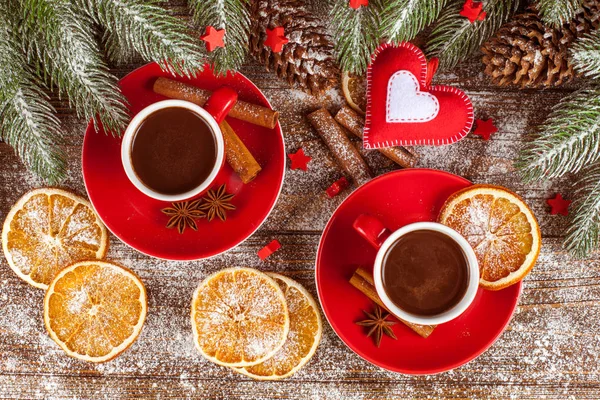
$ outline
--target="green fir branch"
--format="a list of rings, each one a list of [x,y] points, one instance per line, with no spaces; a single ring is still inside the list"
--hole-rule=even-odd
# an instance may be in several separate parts
[[[549,117],[531,143],[520,154],[516,165],[524,180],[528,182],[559,177],[569,172],[576,173],[586,166],[600,159],[600,86],[581,89],[565,98],[554,107]]]
[[[573,206],[572,217],[565,235],[564,246],[572,255],[582,258],[588,256],[590,252],[598,248],[599,243],[600,225],[600,163],[596,163],[582,171],[582,177],[576,185],[575,200]]]
[[[124,98],[119,89],[116,78],[109,71],[101,56],[98,46],[91,33],[93,29],[91,22],[83,16],[75,13],[71,4],[65,0],[20,0],[23,14],[22,37],[30,62],[39,62],[39,68],[43,68],[51,86],[57,86],[61,95],[67,95],[70,103],[75,107],[78,115],[94,121],[96,128],[101,124],[107,132],[119,135],[124,128],[129,118]]]
[[[15,149],[16,153],[33,172],[49,184],[58,184],[66,175],[66,163],[64,154],[60,147],[63,137],[58,119],[54,115],[55,111],[48,101],[48,97],[38,86],[39,82],[30,70],[20,46],[15,37],[15,32],[11,27],[10,17],[9,10],[0,4],[0,57],[2,64],[0,71],[0,138]]]
[[[177,75],[194,76],[203,69],[206,59],[200,40],[193,38],[183,22],[170,14],[163,8],[159,6],[160,0],[70,0],[75,8],[82,9],[98,24],[103,26],[113,38],[105,41],[107,45],[116,47],[107,49],[109,54],[118,55],[122,48],[133,49],[141,55],[146,61],[158,63],[162,69]]]
[[[459,14],[464,4],[464,0],[453,0],[444,9],[430,36],[427,46],[428,55],[438,57],[440,61],[440,68],[449,69],[454,67],[460,62],[478,51],[482,44],[498,30],[511,16],[518,8],[521,0],[484,0],[483,10],[487,13],[484,20],[471,22]]]
[[[132,47],[124,47],[119,41],[119,39],[112,31],[106,30],[101,34],[100,38],[102,50],[107,59],[110,63],[118,65],[130,63],[133,63],[140,59],[139,53],[137,53]]]
[[[207,26],[211,26],[217,29],[225,29],[225,34],[224,39],[225,47],[221,48],[217,48],[208,55],[214,67],[215,71],[220,74],[225,74],[227,71],[239,69],[244,61],[248,51],[250,22],[248,6],[248,0],[223,0],[217,1],[195,0],[188,0],[193,10],[193,18],[195,22],[203,32]]]
[[[397,43],[411,40],[427,26],[437,19],[443,8],[447,4],[448,0],[388,0],[384,7],[381,18],[381,36],[389,40]]]
[[[357,74],[363,74],[366,70],[369,63],[371,55],[379,44],[380,35],[380,16],[382,8],[381,0],[371,0],[367,7],[362,6],[358,9],[349,8],[348,0],[336,0],[330,14],[335,38],[336,38],[335,48],[339,64],[342,70],[351,72]]]
[[[577,72],[582,73],[584,76],[596,79],[600,78],[600,30],[596,30],[581,37],[572,45],[570,50],[571,56],[571,62]]]
[[[544,23],[559,29],[564,24],[572,20],[581,9],[583,0],[538,0],[536,3],[536,7],[541,18]]]

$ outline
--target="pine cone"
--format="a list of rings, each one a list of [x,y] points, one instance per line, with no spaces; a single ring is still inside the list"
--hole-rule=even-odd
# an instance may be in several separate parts
[[[516,16],[513,20],[502,26],[497,33],[482,46],[483,62],[486,66],[485,73],[491,77],[493,83],[499,86],[518,85],[523,88],[532,87],[539,87],[558,86],[573,79],[576,74],[569,60],[569,47],[577,37],[597,28],[600,23],[600,0],[586,0],[580,13],[570,22],[557,29],[544,25],[534,9]]]
[[[254,0],[252,10],[252,24],[250,38],[250,50],[254,57],[265,64],[266,70],[272,70],[281,78],[286,79],[291,86],[303,89],[311,93],[316,94],[336,84],[339,76],[339,71],[336,66],[333,51],[333,46],[330,36],[326,34],[326,28],[320,20],[312,15],[303,1],[289,0]],[[284,27],[285,35],[289,40],[280,53],[273,53],[270,48],[264,45],[267,28],[272,29],[278,26]]]

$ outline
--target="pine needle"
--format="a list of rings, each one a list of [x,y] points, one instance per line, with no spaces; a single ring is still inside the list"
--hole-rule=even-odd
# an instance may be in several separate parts
[[[70,103],[76,108],[78,116],[93,120],[97,129],[101,124],[108,133],[119,134],[123,130],[129,118],[124,99],[117,84],[117,79],[109,71],[101,56],[99,48],[92,35],[93,29],[90,21],[82,15],[76,14],[71,4],[64,0],[21,0],[23,17],[21,34],[30,62],[38,62],[39,69],[44,71],[49,84],[58,88],[61,95],[67,95]]]
[[[571,55],[571,61],[576,71],[583,74],[584,76],[596,79],[600,78],[600,31],[596,30],[577,39],[570,49]]]
[[[399,42],[412,40],[423,29],[434,21],[438,17],[442,10],[449,0],[390,0],[387,1],[381,17],[381,36],[386,38],[391,41],[399,43]]]
[[[600,86],[581,89],[565,98],[553,108],[552,112],[537,134],[527,148],[521,152],[516,165],[525,181],[529,182],[541,179],[549,179],[562,176],[567,173],[576,173],[586,166],[600,159]]]
[[[558,28],[564,24],[572,20],[580,10],[583,2],[583,0],[537,0],[536,7],[543,22],[556,28]]]
[[[211,26],[217,29],[225,29],[224,44],[225,42],[225,48],[217,48],[208,55],[214,67],[215,71],[219,74],[224,74],[230,70],[236,70],[240,68],[245,59],[248,50],[250,21],[248,7],[248,0],[225,0],[217,1],[195,0],[190,0],[190,6],[193,10],[193,17],[195,22],[203,32],[207,26]]]
[[[596,163],[583,171],[581,175],[582,177],[576,185],[575,200],[573,206],[572,217],[565,236],[564,246],[572,255],[582,258],[588,256],[590,252],[598,248],[599,243],[600,225],[600,163]]]
[[[164,9],[157,5],[160,0],[70,0],[74,5],[73,7],[81,9],[98,24],[106,28],[112,38],[106,40],[106,44],[136,50],[146,61],[158,63],[162,69],[177,75],[194,76],[202,69],[207,60],[201,45],[201,41],[192,37],[182,21],[172,16]],[[118,55],[121,50],[117,48],[108,48],[109,54]]]
[[[39,83],[27,65],[26,60],[16,39],[14,30],[10,30],[9,11],[0,4],[0,56],[3,64],[0,70],[0,138],[15,149],[16,153],[29,168],[37,175],[51,185],[59,183],[64,177],[66,172],[66,163],[64,154],[59,146],[62,142],[63,137],[58,119],[54,115],[55,111],[48,101],[48,96],[38,87]]]
[[[110,63],[118,65],[139,62],[140,56],[133,48],[122,46],[117,36],[111,30],[105,30],[100,37],[102,49],[107,58]]]
[[[382,8],[381,0],[370,0],[368,6],[363,6],[356,10],[348,6],[348,0],[336,0],[330,14],[332,21],[334,36],[336,39],[335,49],[337,54],[338,61],[342,70],[357,74],[363,74],[366,70],[369,63],[371,55],[379,44],[379,36],[380,32],[379,27],[380,22],[379,18]]]
[[[430,40],[427,44],[427,52],[429,56],[439,57],[440,67],[444,69],[450,69],[479,50],[480,46],[500,28],[518,8],[521,0],[489,0],[484,3],[484,10],[487,17],[482,21],[476,21],[472,23],[466,18],[459,14],[465,2],[464,0],[454,0],[445,7],[430,36]]]

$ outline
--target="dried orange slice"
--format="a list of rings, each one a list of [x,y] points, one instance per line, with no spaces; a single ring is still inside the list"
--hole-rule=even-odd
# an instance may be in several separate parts
[[[487,185],[475,185],[451,195],[440,211],[439,222],[452,228],[464,236],[474,249],[480,267],[480,287],[492,290],[499,290],[522,280],[529,272],[536,262],[541,246],[541,235],[538,223],[533,213],[519,196],[502,187]]]
[[[69,265],[81,260],[100,259],[105,256],[108,246],[108,237],[106,229],[95,213],[87,200],[64,190],[46,188],[29,191],[15,204],[8,214],[4,223],[2,234],[2,243],[5,256],[10,266],[18,276],[34,286],[45,289],[60,270]]]
[[[221,365],[232,367],[242,367],[260,363],[271,357],[284,345],[289,329],[289,316],[284,294],[275,281],[264,273],[250,268],[230,268],[219,271],[205,279],[195,292],[192,303],[191,317],[196,346],[202,355],[209,360]]]
[[[305,365],[313,356],[320,341],[322,333],[322,324],[318,308],[312,296],[299,284],[290,278],[274,273],[268,273],[278,284],[284,293],[287,303],[290,321],[290,329],[285,344],[270,358],[260,364],[235,369],[239,372],[258,380],[275,380],[289,377]]]
[[[83,261],[70,266],[60,272],[50,284],[44,300],[44,321],[51,338],[70,356],[86,361],[101,362],[109,361],[127,349],[137,338],[142,328],[147,312],[147,300],[145,286],[134,273],[120,266],[105,261]]]
[[[345,98],[349,106],[359,113],[364,115],[366,110],[366,81],[365,77],[352,74],[346,71],[342,72],[342,90]]]

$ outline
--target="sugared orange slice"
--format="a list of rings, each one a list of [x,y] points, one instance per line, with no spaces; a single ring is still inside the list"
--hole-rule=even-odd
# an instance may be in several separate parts
[[[284,344],[289,330],[289,316],[284,294],[275,281],[264,273],[250,268],[230,268],[219,271],[205,279],[195,292],[192,303],[191,319],[196,346],[202,355],[209,360],[221,365],[232,367],[240,367],[258,364],[273,356]]]
[[[366,80],[364,76],[358,76],[345,71],[342,74],[342,90],[345,98],[349,106],[359,113],[364,115],[366,110]]]
[[[464,236],[474,249],[480,267],[480,286],[492,290],[499,290],[522,280],[529,272],[536,262],[541,246],[541,233],[534,214],[519,196],[502,187],[487,185],[475,185],[451,195],[442,208],[438,221],[452,228]]]
[[[2,243],[5,256],[10,266],[18,276],[34,286],[45,289],[60,270],[76,261],[103,258],[106,253],[108,245],[108,236],[104,226],[95,213],[88,201],[67,191],[47,188],[34,190],[27,193],[15,204],[8,214],[4,223],[2,234]]]
[[[322,332],[322,325],[318,307],[310,294],[301,285],[289,278],[278,274],[268,273],[278,284],[284,293],[287,303],[290,321],[290,329],[285,344],[272,357],[257,365],[235,369],[239,372],[259,380],[274,380],[289,377],[305,365],[313,356],[320,341]]]
[[[118,265],[101,261],[83,261],[70,266],[60,272],[50,284],[44,300],[44,321],[51,338],[70,356],[86,361],[97,362],[109,361],[129,347],[137,338],[142,328],[147,312],[146,291],[143,284],[134,273]]]

